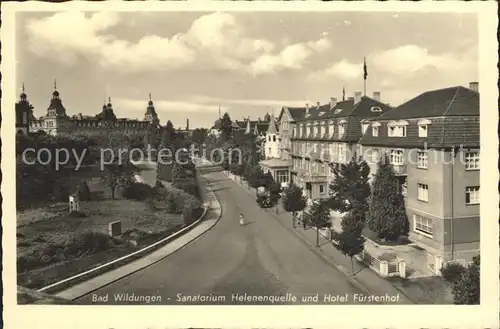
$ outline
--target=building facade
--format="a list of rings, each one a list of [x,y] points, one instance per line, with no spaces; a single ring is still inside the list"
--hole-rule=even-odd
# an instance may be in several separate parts
[[[155,129],[160,129],[160,122],[152,101],[150,97],[146,110],[144,120],[133,120],[125,118],[117,118],[113,110],[111,99],[109,99],[108,104],[104,104],[100,112],[94,116],[85,116],[81,114],[69,116],[63,104],[59,91],[55,89],[52,94],[50,102],[45,115],[37,119],[33,114],[34,107],[27,101],[27,96],[23,90],[19,100],[16,104],[16,127],[17,133],[40,132],[50,135],[66,135],[78,133],[98,133],[110,131],[120,131],[126,134],[133,134],[144,133],[150,125]],[[27,123],[25,119],[29,119]]]
[[[391,110],[389,106],[380,102],[380,93],[374,93],[373,98],[362,96],[360,92],[356,92],[354,97],[338,102],[336,98],[332,97],[329,103],[321,105],[319,101],[313,108],[308,104],[301,110],[305,113],[301,118],[296,119],[291,136],[291,151],[290,156],[292,160],[291,178],[296,184],[304,189],[305,193],[310,200],[329,198],[329,184],[333,178],[330,166],[336,166],[349,161],[354,154],[362,155],[362,150],[358,143],[362,135],[363,128],[362,121],[370,118],[377,117]],[[284,146],[283,151],[288,152]]]
[[[365,121],[365,133],[360,142],[368,159],[372,175],[376,173],[378,161],[386,155],[400,181],[400,191],[405,197],[406,210],[410,225],[409,239],[428,252],[427,268],[432,271],[440,270],[441,261],[462,260],[468,261],[479,252],[480,223],[479,219],[480,189],[479,97],[478,84],[474,82],[467,88],[459,86],[426,92],[408,101],[374,120]]]
[[[265,135],[265,139],[262,146],[264,150],[265,159],[259,163],[264,172],[270,172],[276,182],[280,183],[283,188],[288,186],[290,179],[290,175],[291,159],[285,159],[280,151],[281,142],[279,132],[276,126],[276,122],[274,115],[270,115],[268,130]]]

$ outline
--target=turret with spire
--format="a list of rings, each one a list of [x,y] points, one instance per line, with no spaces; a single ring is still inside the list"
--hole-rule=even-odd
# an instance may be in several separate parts
[[[246,125],[245,134],[250,134],[251,132],[251,123],[250,118],[249,116],[246,120]]]
[[[145,115],[144,120],[147,121],[148,121],[154,125],[157,126],[159,125],[159,121],[158,116],[155,109],[154,104],[152,100],[151,93],[149,93],[149,99],[148,104]]]
[[[50,104],[47,110],[47,116],[52,117],[67,117],[66,110],[63,105],[60,96],[60,94],[57,89],[57,82],[58,81],[54,80],[54,89],[50,103]]]
[[[25,92],[25,87],[23,82],[22,87],[22,91],[20,95],[20,100],[15,104],[16,120],[16,134],[28,134],[29,130],[30,122],[36,119],[33,114],[33,106],[28,102],[26,93]]]

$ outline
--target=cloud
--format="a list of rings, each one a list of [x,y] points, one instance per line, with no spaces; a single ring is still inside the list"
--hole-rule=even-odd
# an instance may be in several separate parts
[[[180,32],[169,38],[153,35],[146,35],[136,42],[120,39],[108,33],[108,29],[124,23],[118,13],[106,12],[89,15],[79,12],[60,12],[48,17],[29,21],[26,27],[30,38],[30,50],[37,55],[54,57],[57,52],[57,59],[65,64],[73,64],[81,56],[92,56],[105,68],[115,69],[121,72],[166,69],[199,68],[210,68],[244,72],[258,75],[271,73],[286,69],[300,69],[314,53],[322,53],[331,48],[331,42],[324,35],[318,40],[279,46],[264,38],[252,38],[246,35],[244,30],[238,23],[236,17],[231,14],[218,12],[204,15],[195,20],[185,32]],[[72,27],[70,33],[63,27]]]
[[[217,113],[219,109],[219,105],[213,104],[209,104],[201,102],[181,102],[162,100],[157,100],[153,102],[157,112],[169,111],[182,112],[193,112],[191,113],[204,112]],[[117,98],[113,100],[113,105],[118,109],[128,111],[132,110],[141,112],[141,114],[145,112],[147,104],[146,104],[143,99]],[[221,105],[219,110],[224,111],[228,109],[227,107]]]
[[[441,72],[448,72],[462,69],[476,62],[470,58],[459,58],[452,54],[432,54],[425,48],[414,45],[406,45],[377,53],[372,57],[372,61],[377,69],[387,74],[398,75],[402,75],[413,74],[428,68],[434,68]]]
[[[265,99],[228,99],[198,95],[190,98],[192,101],[197,102],[215,104],[247,105],[251,106],[272,107],[279,108],[282,106],[304,106],[309,101],[303,100],[287,100]],[[309,103],[313,103],[310,100]]]
[[[321,81],[330,78],[336,78],[344,80],[352,80],[357,78],[361,76],[362,72],[362,63],[356,64],[350,62],[346,60],[343,60],[333,64],[328,68],[311,73],[308,77],[309,80],[316,81]]]

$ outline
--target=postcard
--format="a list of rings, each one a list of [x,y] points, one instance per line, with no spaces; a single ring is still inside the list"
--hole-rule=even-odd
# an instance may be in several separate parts
[[[497,77],[496,2],[404,2],[129,2],[5,3],[2,33],[2,120],[3,269],[7,328],[64,328],[76,321],[81,328],[166,328],[213,327],[226,328],[354,327],[358,328],[499,327],[498,194]]]

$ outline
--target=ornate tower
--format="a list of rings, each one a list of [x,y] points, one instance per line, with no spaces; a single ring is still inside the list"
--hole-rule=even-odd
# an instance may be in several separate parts
[[[159,119],[154,106],[153,102],[151,98],[151,94],[150,92],[149,97],[148,105],[147,107],[144,119],[145,121],[149,121],[151,123],[156,127],[159,126]]]
[[[271,115],[269,119],[269,125],[266,134],[265,139],[266,137],[265,144],[265,157],[268,158],[278,158],[279,156],[278,152],[279,148],[279,143],[278,132],[276,128],[276,124],[275,120],[274,115]]]
[[[54,82],[54,89],[50,103],[49,107],[47,109],[47,115],[43,119],[43,129],[47,134],[51,135],[55,135],[66,132],[69,127],[69,118],[66,113],[66,110],[63,105],[57,88],[56,79]]]
[[[24,82],[22,88],[22,92],[20,95],[20,100],[15,104],[16,118],[16,134],[23,134],[25,135],[29,133],[29,129],[30,121],[34,119],[33,112],[33,107],[27,100],[27,96],[24,87]]]

